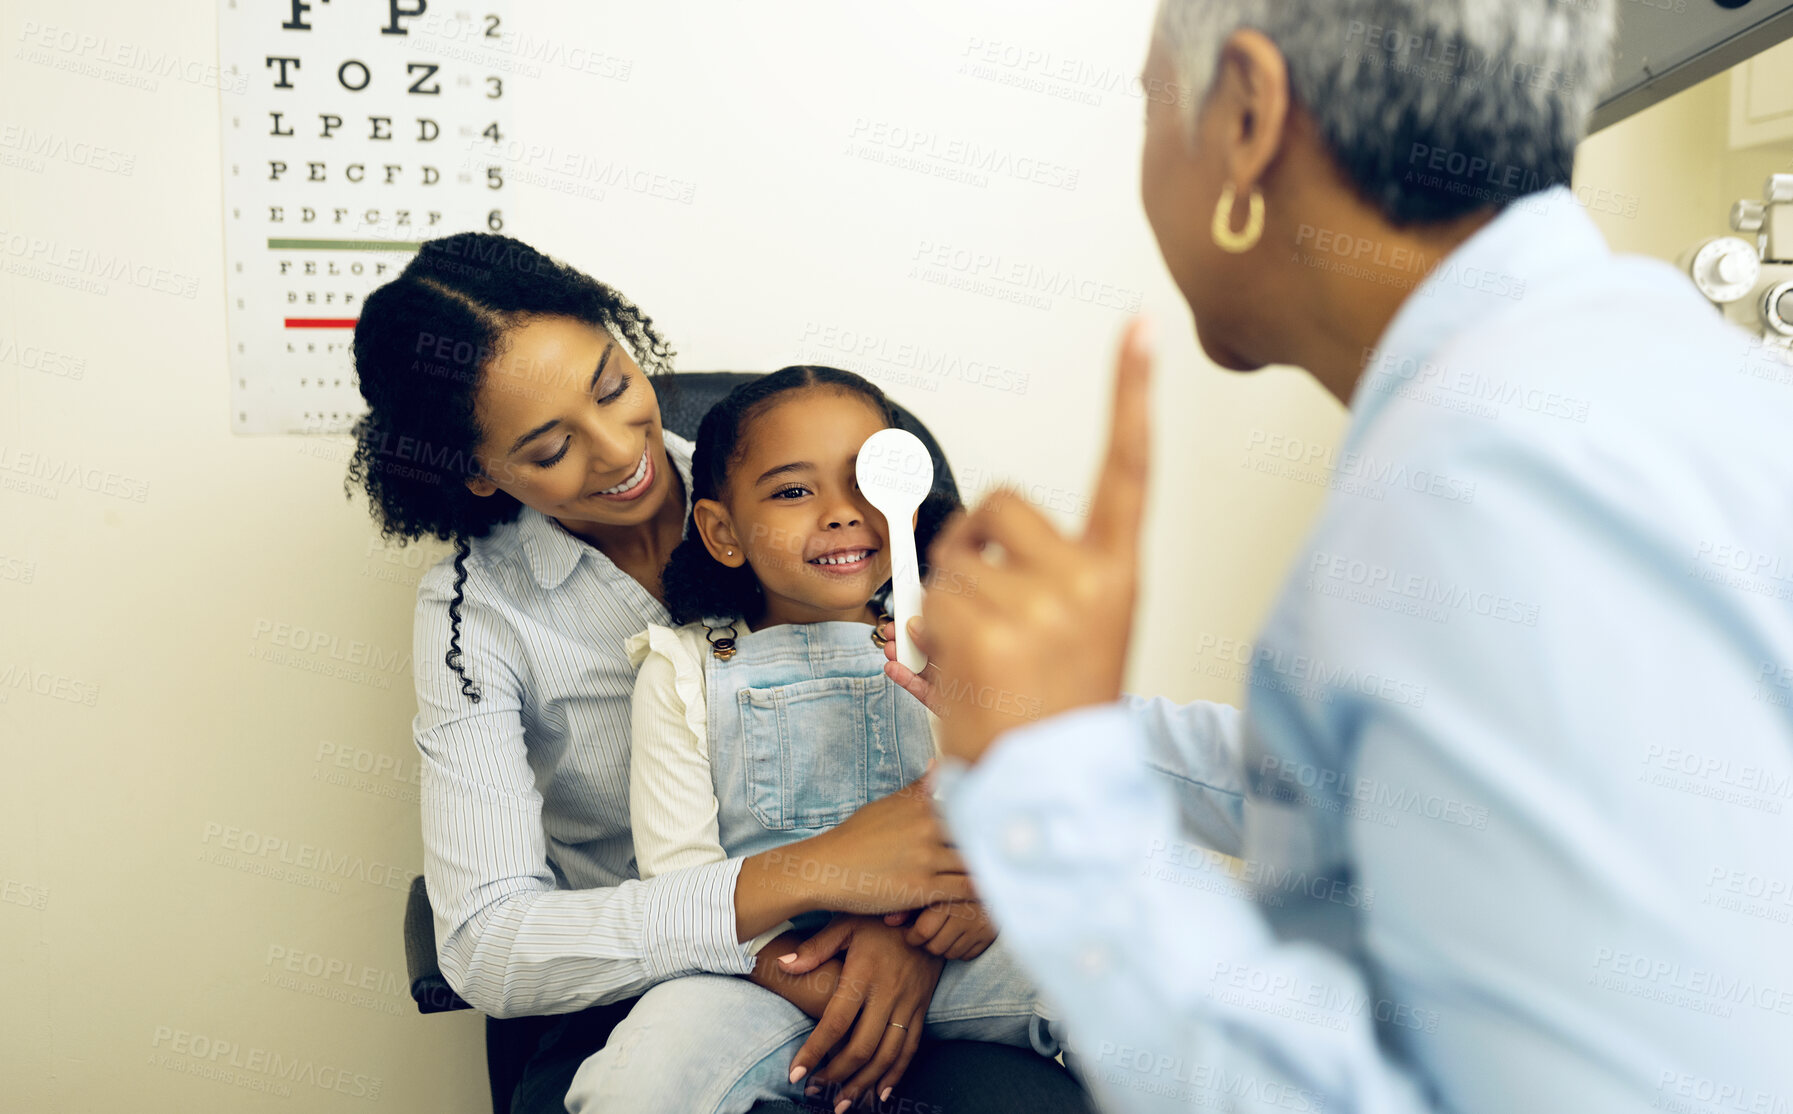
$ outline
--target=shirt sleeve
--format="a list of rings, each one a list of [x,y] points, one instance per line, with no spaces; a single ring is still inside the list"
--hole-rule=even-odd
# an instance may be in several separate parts
[[[1243,806],[1246,793],[1241,712],[1230,705],[1201,701],[1180,705],[1161,697],[1149,699],[1125,693],[1121,701],[1141,726],[1146,765],[1169,784],[1185,837],[1208,848],[1235,857],[1243,854]]]
[[[1125,703],[1075,711],[1004,735],[972,770],[957,762],[944,763],[944,812],[983,896],[1045,997],[1067,1018],[1068,1045],[1088,1083],[1112,1110],[1185,1111],[1194,1106],[1244,1111],[1358,1110],[1405,1114],[1428,1109],[1413,1081],[1380,1050],[1369,1017],[1341,1017],[1337,1028],[1316,1025],[1254,995],[1225,994],[1225,973],[1236,968],[1279,986],[1320,986],[1337,995],[1368,995],[1357,970],[1323,948],[1278,942],[1248,896],[1219,885],[1205,863],[1188,863],[1169,784],[1152,770],[1146,727]]]
[[[562,890],[548,858],[541,797],[529,761],[521,709],[525,683],[513,664],[526,660],[513,630],[495,610],[481,602],[481,570],[469,567],[459,640],[463,668],[481,693],[476,703],[444,660],[451,644],[448,577],[433,573],[421,583],[414,636],[414,665],[418,702],[414,733],[422,764],[421,806],[426,882],[435,920],[439,965],[446,981],[474,1008],[495,1017],[564,1013],[633,996],[668,977],[697,972],[737,974],[752,970],[751,956],[738,941],[734,897],[740,862],[729,859],[610,887]]]
[[[631,662],[639,666],[632,708],[632,743],[630,773],[630,812],[638,874],[644,879],[725,861],[726,855],[719,838],[718,807],[707,741],[707,697],[701,661],[675,630],[655,625],[630,639],[628,646]],[[752,956],[792,925],[787,921],[755,937],[745,946]]]

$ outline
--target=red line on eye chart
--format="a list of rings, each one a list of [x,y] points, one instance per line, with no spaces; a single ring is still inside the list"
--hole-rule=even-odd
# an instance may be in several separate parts
[[[356,325],[358,318],[299,318],[289,317],[284,319],[284,327],[290,329],[325,329],[346,328],[351,329]]]

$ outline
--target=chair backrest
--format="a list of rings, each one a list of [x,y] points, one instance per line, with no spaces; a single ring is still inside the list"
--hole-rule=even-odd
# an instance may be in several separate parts
[[[760,377],[763,373],[716,371],[680,372],[654,378],[654,382],[659,393],[663,426],[684,437],[694,440],[703,417],[711,407],[736,387]],[[902,426],[921,440],[933,459],[934,471],[933,493],[949,496],[955,504],[960,499],[954,476],[941,448],[926,427],[910,411],[893,401]]]

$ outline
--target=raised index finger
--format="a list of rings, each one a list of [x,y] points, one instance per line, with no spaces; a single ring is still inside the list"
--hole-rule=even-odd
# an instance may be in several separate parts
[[[1148,341],[1149,328],[1143,319],[1135,319],[1125,331],[1117,358],[1110,437],[1105,460],[1098,478],[1090,516],[1084,532],[1084,541],[1106,551],[1136,553],[1144,512],[1150,453],[1150,423],[1149,390],[1152,355]]]

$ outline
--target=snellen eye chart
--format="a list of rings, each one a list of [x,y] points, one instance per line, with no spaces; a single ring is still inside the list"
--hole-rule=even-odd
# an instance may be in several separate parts
[[[424,240],[466,230],[503,232],[507,221],[504,145],[514,142],[507,108],[517,38],[505,0],[448,5],[430,0],[221,0],[219,53],[231,426],[238,433],[335,433],[347,430],[364,408],[353,375],[349,344],[363,298],[402,269]]]

